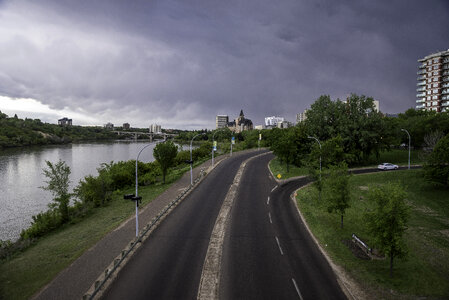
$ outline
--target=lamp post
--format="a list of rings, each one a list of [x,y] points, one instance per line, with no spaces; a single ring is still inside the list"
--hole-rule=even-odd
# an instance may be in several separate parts
[[[214,138],[215,134],[221,130],[225,129],[223,128],[216,130],[213,134],[213,138],[212,153],[212,168],[214,165],[214,151],[215,153],[214,148]]]
[[[153,144],[149,144],[145,146],[139,151],[139,152],[136,159],[135,172],[135,194],[130,194],[124,195],[124,199],[135,201],[136,213],[136,237],[138,237],[138,230],[139,226],[138,219],[138,210],[139,202],[141,202],[142,197],[138,197],[138,161],[139,157],[143,150],[152,145]]]
[[[235,137],[233,136],[232,135],[231,140],[230,155],[231,157],[232,155],[233,144],[235,143]]]
[[[200,133],[202,134],[198,134],[194,136],[191,140],[190,145],[190,176],[191,178],[190,183],[192,187],[193,184],[193,174],[192,167],[193,163],[192,156],[192,146],[193,140],[198,136],[206,134],[204,133]]]
[[[408,151],[409,149],[408,162],[408,168],[410,171],[410,153],[411,141],[411,137],[409,133],[406,129],[401,129],[401,131],[403,131],[407,133],[409,140]]]

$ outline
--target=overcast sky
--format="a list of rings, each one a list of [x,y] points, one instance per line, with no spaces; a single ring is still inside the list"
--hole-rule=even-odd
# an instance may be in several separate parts
[[[99,125],[111,122],[118,126],[127,121],[134,127],[147,127],[152,123],[161,124],[163,128],[197,129],[215,127],[215,115],[226,114],[234,120],[242,109],[255,125],[263,123],[264,117],[275,115],[294,122],[296,114],[308,108],[320,95],[327,94],[333,99],[346,97],[351,93],[363,94],[379,100],[381,111],[388,113],[402,112],[415,105],[417,60],[431,53],[449,49],[449,0],[285,0],[191,1],[185,0],[99,1],[83,0],[0,1],[0,110],[10,115],[17,113],[20,118],[30,117],[53,123],[62,117],[72,118],[75,125]]]

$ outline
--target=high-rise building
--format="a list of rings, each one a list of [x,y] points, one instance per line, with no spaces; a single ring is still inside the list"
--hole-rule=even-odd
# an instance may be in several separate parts
[[[417,76],[418,74],[416,109],[418,109],[441,112],[444,111],[449,111],[449,48],[448,50],[431,54],[417,61],[419,62]]]
[[[279,124],[277,123],[281,123],[285,120],[284,119],[283,117],[270,116],[272,117],[265,117],[265,126],[268,127],[275,127]]]
[[[161,133],[161,125],[153,124],[152,123],[149,127],[149,132],[152,133]]]
[[[228,115],[217,115],[216,118],[216,129],[221,128],[223,128],[227,127],[228,121],[229,123],[229,119]]]
[[[307,110],[307,109],[302,112],[303,113],[298,113],[296,116],[296,122],[299,123],[304,122],[307,118],[306,114]]]

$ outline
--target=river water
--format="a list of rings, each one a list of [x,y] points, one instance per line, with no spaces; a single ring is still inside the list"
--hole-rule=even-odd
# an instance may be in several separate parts
[[[38,188],[45,185],[45,178],[41,169],[46,168],[46,160],[54,163],[61,159],[71,168],[71,190],[78,184],[79,180],[90,174],[97,175],[96,169],[103,163],[122,161],[136,159],[138,153],[148,142],[146,142],[126,142],[92,143],[46,146],[0,150],[0,240],[15,240],[19,237],[22,230],[30,226],[32,220],[32,216],[48,209],[48,205],[52,200],[51,192]],[[153,161],[153,149],[157,143],[153,143],[140,154],[139,161],[148,162]]]

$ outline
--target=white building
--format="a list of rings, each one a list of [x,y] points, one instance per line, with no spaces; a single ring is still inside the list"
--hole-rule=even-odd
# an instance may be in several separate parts
[[[279,124],[277,123],[281,123],[285,120],[284,119],[283,117],[270,116],[272,117],[265,117],[265,126],[270,127],[275,127]]]
[[[161,125],[153,124],[152,123],[149,127],[149,132],[152,133],[161,133]]]
[[[305,121],[307,119],[306,112],[308,111],[307,109],[305,110],[301,113],[298,113],[296,116],[296,123],[300,123]]]

